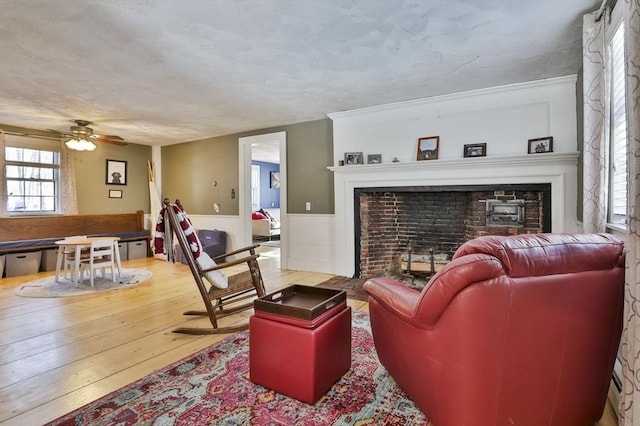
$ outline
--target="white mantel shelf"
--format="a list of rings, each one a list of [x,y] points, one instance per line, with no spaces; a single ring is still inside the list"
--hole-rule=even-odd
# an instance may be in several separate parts
[[[569,152],[567,153],[550,153],[509,156],[487,157],[473,157],[458,159],[427,160],[421,161],[387,163],[337,166],[328,166],[327,169],[337,174],[377,173],[392,172],[401,172],[433,170],[433,171],[445,169],[447,170],[462,169],[466,170],[473,169],[483,169],[507,166],[542,166],[565,165],[569,164],[576,165],[580,154],[579,152]]]

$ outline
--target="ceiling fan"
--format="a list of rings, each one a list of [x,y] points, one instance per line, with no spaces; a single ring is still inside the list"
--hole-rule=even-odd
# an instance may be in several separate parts
[[[91,150],[95,149],[95,142],[102,142],[122,146],[126,145],[129,143],[119,136],[115,135],[104,135],[94,134],[92,128],[87,126],[95,123],[90,121],[77,119],[69,121],[76,124],[70,127],[70,132],[62,132],[52,129],[48,129],[45,131],[38,131],[38,133],[27,133],[19,131],[5,131],[6,134],[52,140],[62,140],[69,148],[79,150]]]
[[[23,131],[19,128],[10,129],[3,132],[9,135],[30,137],[40,139],[61,140],[65,143],[72,140],[86,141],[91,143],[96,142],[100,142],[109,143],[115,145],[123,146],[129,143],[119,136],[113,135],[98,135],[93,133],[93,129],[88,125],[95,124],[91,121],[74,119],[70,121],[76,125],[71,127],[69,132],[62,132],[52,129],[42,130],[28,133]]]
[[[93,142],[102,142],[122,146],[127,145],[127,142],[119,136],[115,135],[104,135],[94,134],[92,128],[87,126],[95,123],[85,120],[75,119],[70,121],[76,125],[71,126],[69,133],[60,132],[50,129],[46,130],[59,134],[61,138],[67,138],[70,140],[85,140]]]

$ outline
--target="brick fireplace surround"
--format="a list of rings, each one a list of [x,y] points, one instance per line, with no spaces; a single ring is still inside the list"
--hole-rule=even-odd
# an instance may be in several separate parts
[[[482,235],[508,235],[528,233],[551,232],[551,184],[522,184],[518,185],[483,185],[423,187],[355,188],[355,276],[366,278],[399,273],[400,256],[427,256],[433,254],[440,259],[450,260],[459,246],[469,240]],[[491,221],[488,212],[495,205],[504,206],[501,210],[508,213],[517,212],[520,205],[521,217],[513,214],[501,214],[498,221]]]
[[[465,226],[464,236],[457,240],[428,242],[423,250],[436,246],[449,253],[466,240],[472,237],[471,230],[475,225],[478,236],[484,232],[495,233],[540,232],[531,225],[531,220],[539,224],[542,232],[577,232],[577,163],[579,152],[561,152],[554,153],[476,158],[448,159],[429,161],[341,166],[329,167],[334,173],[335,211],[334,261],[336,274],[346,276],[360,276],[360,258],[369,255],[361,253],[363,237],[371,238],[378,243],[392,245],[395,253],[406,250],[408,242],[418,245],[418,237],[410,233],[401,241],[400,234],[392,229],[374,231],[371,237],[361,235],[360,210],[361,194],[376,193],[393,193],[398,188],[412,192],[435,192],[441,195],[449,190],[453,199],[475,197],[476,201],[469,204],[486,213],[484,200],[499,197],[502,191],[534,191],[539,195],[516,193],[513,198],[525,199],[526,225],[522,228],[485,230],[480,224],[487,219],[473,216],[457,219],[457,226]],[[417,228],[427,228],[432,234],[443,233],[434,228],[447,214],[442,214],[442,207],[436,207],[432,216],[426,223],[418,224]],[[542,198],[542,207],[526,208],[527,200],[530,206],[534,198]],[[529,217],[532,210],[541,212],[538,218]],[[374,266],[376,272],[389,261],[383,259],[382,266]],[[441,227],[454,229],[453,225],[441,223]]]

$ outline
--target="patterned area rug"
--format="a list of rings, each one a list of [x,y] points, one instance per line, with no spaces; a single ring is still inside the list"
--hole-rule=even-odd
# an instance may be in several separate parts
[[[367,314],[354,311],[352,333],[352,368],[314,405],[307,404],[274,392],[252,383],[249,379],[249,331],[243,331],[87,405],[56,420],[48,425],[246,425],[427,425],[426,418],[398,387],[378,361],[374,348]]]
[[[75,287],[72,281],[63,277],[56,283],[54,275],[30,281],[20,285],[13,290],[15,294],[22,297],[45,298],[74,296],[104,292],[126,288],[134,286],[148,279],[152,276],[152,272],[144,269],[122,269],[122,278],[117,278],[115,283],[112,281],[110,273],[106,273],[106,278],[102,278],[99,272],[94,281],[94,287],[91,287],[90,282],[88,278]]]
[[[337,276],[317,285],[323,287],[336,288],[347,291],[347,298],[363,301],[369,300],[366,293],[363,289],[363,284],[368,280],[365,278],[350,278],[342,276]]]

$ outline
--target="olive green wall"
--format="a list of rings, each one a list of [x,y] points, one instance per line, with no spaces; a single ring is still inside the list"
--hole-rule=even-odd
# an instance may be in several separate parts
[[[141,210],[150,213],[149,189],[147,169],[147,161],[151,159],[151,146],[132,144],[124,146],[118,146],[99,142],[97,148],[90,152],[73,152],[75,167],[78,209],[79,214],[129,213]],[[106,163],[107,159],[127,162],[126,185],[106,185]],[[122,198],[109,198],[109,190],[122,190]]]
[[[161,147],[162,173],[162,198],[168,198],[172,201],[179,199],[189,213],[210,215],[214,213],[213,203],[217,203],[221,206],[218,214],[233,215],[238,215],[238,157],[237,138],[231,135]],[[230,198],[232,188],[236,194],[235,199]]]
[[[189,213],[209,215],[215,214],[228,215],[239,215],[239,167],[238,163],[239,149],[239,138],[243,137],[283,131],[287,132],[287,212],[295,213],[334,214],[334,202],[333,175],[326,167],[333,164],[333,135],[332,120],[327,119],[257,130],[162,147],[161,151],[162,163],[162,198],[167,197],[172,200],[179,198]],[[312,208],[310,212],[305,211],[305,202],[311,202]],[[220,205],[220,211],[216,213],[213,206],[214,202]],[[235,191],[235,198],[232,198],[231,190]]]
[[[334,214],[334,185],[333,172],[327,170],[327,166],[333,165],[333,121],[328,119],[291,126],[287,126],[287,161],[288,213],[301,213]],[[305,211],[305,205],[306,201],[311,202],[312,211]]]

